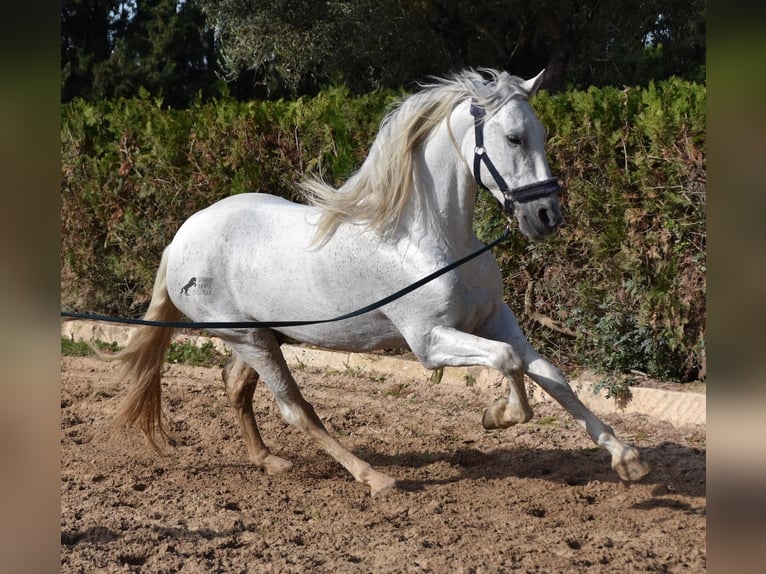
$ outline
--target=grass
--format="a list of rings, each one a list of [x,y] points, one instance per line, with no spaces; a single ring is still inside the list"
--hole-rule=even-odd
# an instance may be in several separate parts
[[[374,371],[367,371],[365,367],[359,366],[352,366],[346,361],[344,370],[330,369],[327,374],[336,375],[344,375],[356,378],[370,380],[370,381],[379,383],[386,382],[387,374]]]
[[[435,384],[439,384],[441,381],[443,377],[444,372],[444,368],[440,367],[433,370],[430,377],[431,382]]]
[[[166,357],[166,362],[185,365],[211,367],[222,367],[229,359],[228,355],[220,352],[216,349],[211,341],[206,341],[199,347],[188,341],[174,341],[169,347]],[[115,343],[107,343],[103,341],[97,340],[92,344],[85,341],[75,341],[66,337],[61,337],[61,355],[66,356],[95,356],[94,347],[101,351],[110,352],[120,351],[121,347]]]
[[[555,417],[545,416],[541,417],[535,421],[537,425],[545,427],[554,427],[566,429],[571,429],[572,421],[568,419],[562,420]]]
[[[229,358],[229,356],[220,352],[216,349],[211,341],[205,341],[201,346],[197,346],[187,341],[171,343],[167,353],[166,361],[172,363],[209,367],[221,367],[225,365]]]
[[[400,396],[410,387],[409,383],[396,383],[391,387],[384,393],[388,396]]]
[[[559,426],[559,420],[554,417],[541,417],[536,421],[538,425],[545,426]]]
[[[84,341],[76,341],[62,336],[61,341],[61,354],[64,356],[93,356],[96,354],[91,343]],[[120,347],[115,342],[109,343],[97,340],[94,344],[99,351],[114,352],[118,351]]]

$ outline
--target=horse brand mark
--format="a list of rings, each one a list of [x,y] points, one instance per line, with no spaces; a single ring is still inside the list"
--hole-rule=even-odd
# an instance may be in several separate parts
[[[207,296],[212,294],[213,277],[192,277],[181,289],[181,295],[192,296],[190,295]],[[193,287],[194,289],[190,292]]]
[[[181,290],[180,294],[183,295],[189,295],[188,290],[193,287],[196,286],[196,277],[192,277],[187,283],[187,284],[182,287]]]

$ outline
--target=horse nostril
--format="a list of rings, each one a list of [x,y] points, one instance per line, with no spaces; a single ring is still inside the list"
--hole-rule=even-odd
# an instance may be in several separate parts
[[[538,213],[539,218],[543,224],[550,228],[554,228],[558,226],[561,221],[561,217],[560,217],[554,212],[552,215],[547,208],[541,208]]]

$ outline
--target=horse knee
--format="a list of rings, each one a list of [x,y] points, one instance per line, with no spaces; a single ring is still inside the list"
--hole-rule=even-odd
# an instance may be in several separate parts
[[[523,363],[521,358],[511,345],[503,345],[498,352],[496,358],[496,364],[494,368],[507,376],[511,376],[523,373]]]

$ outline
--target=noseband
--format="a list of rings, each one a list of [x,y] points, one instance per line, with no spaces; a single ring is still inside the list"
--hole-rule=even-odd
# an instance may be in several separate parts
[[[480,173],[481,163],[483,162],[503,195],[504,201],[502,206],[505,213],[509,215],[513,214],[515,202],[522,203],[559,192],[560,188],[558,179],[554,177],[517,187],[510,188],[490,159],[484,147],[483,134],[484,118],[487,111],[473,100],[470,109],[470,113],[474,117],[475,137],[474,162],[473,167],[474,177],[478,185],[483,189],[488,191],[487,186],[483,184]]]

